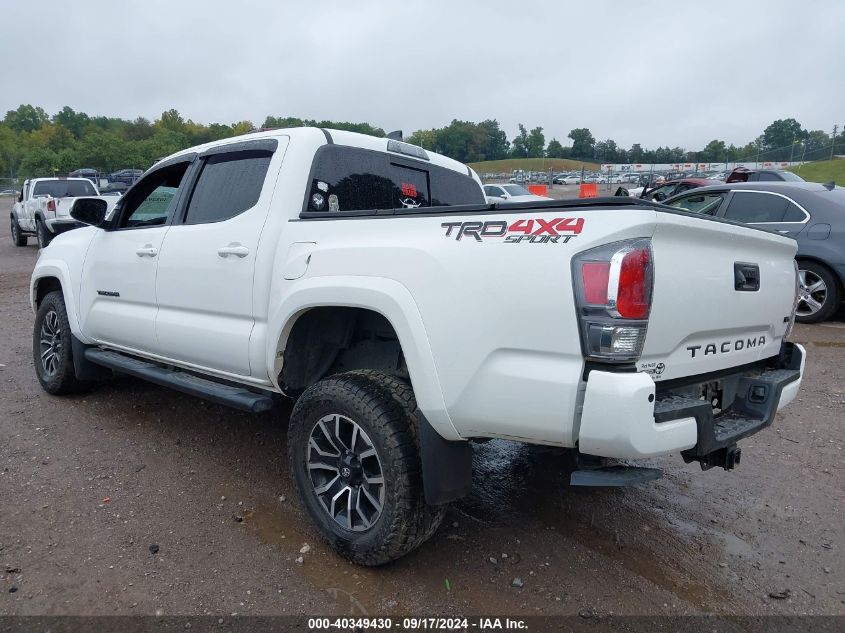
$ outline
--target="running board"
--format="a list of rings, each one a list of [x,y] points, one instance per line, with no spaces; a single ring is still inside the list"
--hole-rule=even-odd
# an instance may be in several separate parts
[[[153,383],[172,388],[199,398],[245,411],[255,413],[266,411],[274,407],[274,400],[270,395],[253,392],[241,387],[228,385],[206,379],[175,369],[168,369],[149,362],[115,352],[92,347],[85,350],[85,358],[91,362],[108,368],[114,371],[135,376]]]
[[[663,473],[661,469],[618,465],[592,469],[578,470],[571,473],[570,486],[615,487],[628,486],[658,479],[662,477]]]

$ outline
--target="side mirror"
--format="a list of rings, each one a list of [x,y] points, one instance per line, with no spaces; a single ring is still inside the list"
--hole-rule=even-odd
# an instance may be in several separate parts
[[[664,201],[667,197],[667,195],[663,192],[658,192],[654,194],[653,199],[659,202]]]
[[[614,197],[619,196],[625,197],[629,197],[630,196],[630,192],[624,187],[620,186],[616,191],[614,194]]]
[[[79,198],[74,203],[70,211],[70,216],[74,219],[88,225],[99,227],[104,223],[108,208],[108,203],[104,200],[93,198]]]

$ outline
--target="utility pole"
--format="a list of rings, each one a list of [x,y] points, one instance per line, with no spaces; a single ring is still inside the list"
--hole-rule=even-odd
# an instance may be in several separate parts
[[[793,134],[793,137],[791,146],[790,159],[789,158],[790,166],[793,161],[794,148],[795,142],[796,141],[795,134]]]
[[[838,126],[834,124],[831,143],[831,147],[830,160],[832,160],[834,155],[835,144],[835,140],[837,135],[838,130]]]

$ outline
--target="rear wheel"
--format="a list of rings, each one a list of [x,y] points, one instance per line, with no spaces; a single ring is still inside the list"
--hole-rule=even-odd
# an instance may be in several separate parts
[[[33,332],[33,356],[36,373],[41,386],[49,393],[56,395],[68,394],[85,390],[91,384],[77,380],[75,373],[72,352],[72,337],[62,293],[58,291],[49,292],[42,300],[36,314]]]
[[[823,321],[831,317],[838,308],[841,301],[841,295],[838,282],[832,272],[824,265],[809,261],[799,261],[799,299],[796,314],[796,321],[803,323],[815,323]]]
[[[378,372],[356,371],[329,377],[310,387],[298,400],[291,415],[288,448],[291,469],[302,501],[321,533],[338,552],[357,564],[372,566],[390,562],[415,549],[434,533],[445,515],[446,506],[428,506],[424,499],[413,393],[406,383]]]
[[[28,239],[26,235],[24,235],[15,217],[13,215],[11,218],[11,233],[13,244],[18,247],[22,247],[27,245]]]
[[[40,218],[36,222],[36,232],[39,248],[46,248],[52,240],[52,236],[49,232],[44,222]]]

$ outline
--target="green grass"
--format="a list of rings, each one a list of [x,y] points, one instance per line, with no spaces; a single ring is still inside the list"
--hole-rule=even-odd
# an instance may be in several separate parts
[[[788,169],[808,181],[824,183],[834,181],[841,186],[845,186],[845,160],[841,159],[835,159],[831,160],[813,162]]]
[[[594,163],[568,159],[532,158],[524,159],[509,159],[472,163],[468,165],[479,174],[488,173],[509,173],[516,169],[522,169],[526,171],[545,171],[551,168],[553,172],[580,170],[582,166],[588,170],[598,170],[600,166]]]

